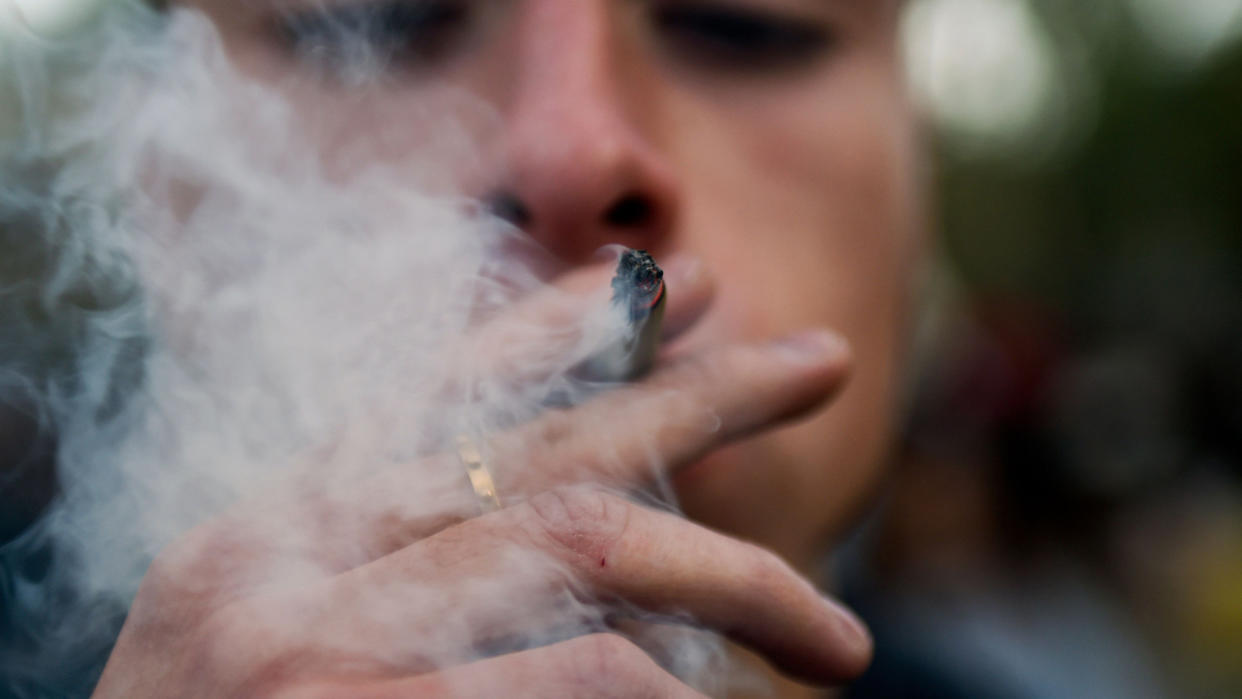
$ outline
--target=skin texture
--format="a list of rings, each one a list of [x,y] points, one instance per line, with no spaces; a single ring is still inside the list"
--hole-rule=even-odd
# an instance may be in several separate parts
[[[313,113],[326,151],[348,151],[352,134],[394,128],[413,105],[446,104],[463,88],[494,109],[477,156],[452,184],[495,203],[546,249],[558,285],[582,288],[608,278],[593,253],[610,242],[648,250],[669,267],[669,331],[676,336],[654,375],[619,394],[500,436],[497,455],[538,466],[543,475],[523,483],[498,483],[501,492],[530,498],[499,512],[461,522],[379,524],[382,556],[344,563],[342,576],[279,602],[316,608],[335,596],[332,628],[350,628],[350,597],[405,575],[450,588],[457,577],[481,573],[424,564],[445,557],[484,561],[499,532],[571,566],[612,556],[619,564],[587,576],[601,590],[653,610],[690,606],[699,622],[722,630],[782,673],[820,685],[850,678],[865,668],[871,645],[859,625],[800,578],[861,510],[877,485],[891,434],[912,267],[921,245],[913,131],[901,90],[896,43],[897,3],[871,0],[713,0],[695,5],[733,8],[823,31],[831,40],[807,54],[719,53],[715,36],[705,50],[701,28],[671,31],[660,12],[690,3],[622,0],[521,0],[464,2],[470,22],[428,58],[401,58],[379,88],[347,100],[332,81],[311,79],[296,50],[276,38],[272,25],[309,2],[189,2],[216,21],[233,57],[246,71],[270,80]],[[161,558],[148,576],[99,688],[100,696],[138,696],[199,683],[205,696],[272,691],[302,696],[493,696],[497,686],[514,695],[692,696],[627,640],[607,634],[586,634],[551,646],[480,661],[467,670],[429,673],[415,647],[399,658],[371,663],[359,649],[375,646],[365,629],[339,653],[353,661],[349,675],[338,673],[321,645],[302,637],[266,637],[256,631],[267,597],[245,589],[224,606],[217,590],[238,591],[228,580],[202,575],[207,551],[248,561],[246,546],[229,534],[248,520],[244,510],[233,521],[207,524]],[[591,444],[546,438],[607,422],[617,435],[661,433],[660,447],[691,523],[647,511],[593,488]],[[677,405],[713,410],[725,427],[711,435],[678,418]],[[412,610],[402,624],[435,623],[435,612]],[[505,328],[480,328],[477,340],[490,347]],[[533,299],[529,312],[560,314]],[[690,403],[666,403],[669,387]],[[167,621],[170,602],[186,616]],[[259,639],[274,655],[250,652]],[[638,454],[634,473],[619,479],[642,480]],[[699,547],[674,551],[679,539]],[[690,550],[715,552],[700,562]],[[237,652],[206,652],[223,644]]]

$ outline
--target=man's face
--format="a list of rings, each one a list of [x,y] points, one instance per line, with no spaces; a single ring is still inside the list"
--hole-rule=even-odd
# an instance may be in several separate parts
[[[801,564],[850,518],[874,482],[890,430],[911,263],[918,244],[914,152],[895,51],[897,0],[251,0],[190,0],[214,19],[239,64],[295,91],[309,118],[346,123],[350,134],[397,130],[449,89],[481,97],[497,114],[496,133],[464,179],[469,193],[491,201],[567,267],[588,263],[598,248],[611,242],[648,250],[658,259],[679,252],[697,256],[717,283],[716,301],[702,322],[678,344],[684,351],[730,340],[762,340],[810,326],[829,326],[850,340],[855,358],[852,380],[833,405],[811,419],[722,450],[679,475],[676,484],[688,514],[712,526],[765,543]],[[363,102],[348,93],[349,78],[318,80],[324,61],[358,49],[345,35],[365,37],[386,65]]]

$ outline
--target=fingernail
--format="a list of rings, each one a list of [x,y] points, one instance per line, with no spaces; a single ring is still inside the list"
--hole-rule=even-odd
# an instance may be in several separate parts
[[[835,333],[827,330],[817,330],[803,331],[781,339],[774,343],[773,347],[789,360],[798,363],[819,363],[839,355],[845,352],[847,345],[844,339]]]
[[[854,612],[834,600],[824,599],[826,603],[835,617],[843,639],[857,650],[869,650],[873,642],[870,632],[865,625]]]

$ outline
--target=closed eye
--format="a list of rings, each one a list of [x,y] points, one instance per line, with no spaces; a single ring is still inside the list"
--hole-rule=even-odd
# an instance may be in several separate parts
[[[700,0],[655,3],[652,7],[652,21],[659,34],[676,54],[704,68],[748,71],[796,68],[816,60],[833,45],[834,34],[826,22],[792,17],[765,9],[754,9],[737,4]]]
[[[284,44],[301,59],[336,70],[348,70],[352,64],[360,63],[422,67],[433,64],[447,55],[464,32],[470,19],[464,0],[372,0],[365,2],[355,2],[284,14],[277,22],[277,31]]]

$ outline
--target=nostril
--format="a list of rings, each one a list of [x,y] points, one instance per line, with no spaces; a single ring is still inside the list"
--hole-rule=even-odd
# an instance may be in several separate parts
[[[497,217],[520,228],[528,227],[532,221],[532,215],[530,209],[517,197],[507,192],[497,192],[486,197],[484,201],[488,212]]]
[[[610,207],[604,214],[604,221],[610,225],[622,227],[631,227],[638,226],[648,223],[654,215],[654,208],[649,198],[639,194],[627,194]]]

